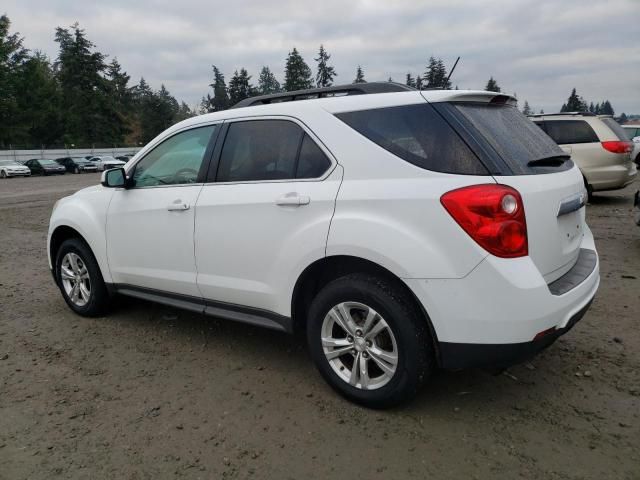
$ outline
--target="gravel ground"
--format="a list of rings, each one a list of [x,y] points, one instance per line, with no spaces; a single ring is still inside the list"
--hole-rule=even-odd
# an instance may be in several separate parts
[[[495,377],[482,371],[440,372],[412,404],[389,411],[370,411],[351,404],[335,395],[317,374],[301,341],[287,335],[196,315],[135,300],[122,300],[107,318],[87,319],[71,314],[53,283],[46,263],[45,244],[48,220],[53,203],[62,196],[99,180],[95,174],[0,180],[0,479],[98,478],[139,479],[150,478],[447,478],[640,479],[640,229],[632,223],[632,193],[639,185],[596,197],[586,212],[601,255],[602,282],[596,300],[584,319],[569,333],[532,361]]]

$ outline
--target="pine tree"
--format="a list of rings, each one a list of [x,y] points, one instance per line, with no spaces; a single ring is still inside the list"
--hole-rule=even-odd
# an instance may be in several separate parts
[[[431,89],[436,88],[451,89],[451,83],[447,78],[447,71],[443,61],[440,58],[436,59],[433,55],[429,59],[423,78],[426,87]]]
[[[407,73],[405,83],[407,86],[415,88],[416,86],[416,82],[411,73]]]
[[[542,108],[539,112],[540,114],[544,114],[545,113],[543,109]]]
[[[284,91],[292,91],[309,89],[313,88],[312,75],[311,70],[295,47],[288,55],[286,61]]]
[[[49,60],[43,53],[36,51],[21,67],[19,73],[20,81],[16,88],[18,113],[14,118],[16,127],[14,133],[19,136],[17,139],[19,143],[36,146],[49,145],[59,142],[64,132],[62,128],[62,119],[63,111],[58,83]]]
[[[317,63],[316,86],[319,88],[332,86],[333,82],[333,78],[338,75],[337,74],[334,67],[327,64],[331,56],[324,48],[322,44],[320,46],[318,57],[314,59]]]
[[[365,80],[363,71],[360,65],[358,65],[356,73],[356,76],[353,82],[354,84],[359,83],[366,83],[366,80]]]
[[[274,74],[270,70],[268,66],[263,66],[259,77],[257,89],[259,93],[264,95],[269,94],[277,93],[281,91],[281,87]]]
[[[533,111],[530,107],[527,100],[525,100],[522,112],[525,115],[529,115],[533,113]]]
[[[593,103],[594,102],[590,102],[588,109],[589,112],[591,113],[595,113],[595,107]]]
[[[486,91],[497,92],[501,92],[501,90],[495,79],[491,76],[484,89]]]
[[[428,61],[428,62],[423,78],[426,88],[438,88],[437,82],[437,78],[438,74],[437,69],[438,69],[437,65],[437,61],[435,57],[431,56]]]
[[[423,89],[423,81],[422,77],[418,75],[415,79],[415,85],[416,89],[421,90]]]
[[[1,15],[0,20],[0,147],[9,145],[17,140],[14,135],[19,127],[15,117],[19,112],[17,94],[16,90],[19,84],[19,70],[27,59],[28,51],[22,46],[23,40],[18,33],[9,34],[11,23],[7,15]]]
[[[605,100],[602,106],[602,114],[605,115],[615,115],[615,114],[614,110],[611,104],[608,100]]]
[[[234,105],[239,102],[254,95],[255,91],[254,87],[250,83],[251,76],[250,76],[245,68],[241,68],[239,73],[236,69],[229,83],[228,91],[229,95],[229,101],[230,105]]]
[[[566,104],[562,107],[566,109],[561,111],[568,112],[583,112],[588,110],[588,107],[585,101],[581,96],[577,95],[575,87],[573,88],[571,94],[568,99]]]
[[[206,98],[210,101],[207,110],[208,112],[219,111],[227,109],[230,105],[229,96],[224,76],[218,68],[214,65],[212,65],[213,73],[213,82],[209,85],[213,90],[213,98],[208,93]]]
[[[629,120],[628,119],[627,115],[623,112],[618,119],[618,123],[622,125],[627,124],[625,123]]]
[[[101,75],[106,69],[104,54],[94,50],[95,46],[86,36],[84,31],[76,23],[69,29],[57,27],[55,40],[59,45],[59,54],[55,65],[65,107],[69,113],[63,117],[65,130],[65,143],[86,144],[105,143],[111,145],[122,142],[125,129],[124,120],[118,113],[114,103],[110,101],[108,80]]]

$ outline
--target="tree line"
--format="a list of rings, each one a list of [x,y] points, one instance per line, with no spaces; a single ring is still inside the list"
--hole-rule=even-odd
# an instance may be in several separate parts
[[[58,45],[58,55],[53,61],[38,50],[31,51],[24,47],[20,33],[10,33],[11,21],[4,14],[0,19],[0,148],[64,145],[71,147],[104,146],[144,144],[174,123],[194,115],[224,110],[242,100],[253,96],[331,86],[339,74],[331,63],[331,55],[322,44],[315,58],[315,74],[295,46],[287,55],[282,85],[268,66],[262,66],[255,85],[246,67],[235,70],[227,82],[224,73],[214,64],[208,91],[202,98],[198,107],[192,110],[185,102],[178,102],[162,84],[156,91],[142,78],[135,84],[116,58],[108,62],[108,56],[98,51],[77,23],[68,28],[56,27],[55,41]],[[422,73],[407,72],[404,84],[417,89],[453,88],[443,59],[432,56],[427,61]],[[609,100],[588,104],[574,89],[560,111],[588,111],[599,114],[615,114]],[[366,83],[364,68],[358,64],[353,77],[339,83]],[[488,91],[502,92],[492,75],[483,88]],[[525,99],[522,112],[531,115],[534,110]]]
[[[129,76],[115,58],[108,62],[107,55],[95,50],[95,46],[77,24],[67,28],[56,27],[55,40],[59,48],[57,58],[53,61],[37,49],[32,52],[24,47],[24,39],[17,33],[10,33],[11,22],[5,14],[0,19],[0,148],[64,145],[71,147],[129,145],[146,143],[167,127],[194,114],[184,102],[178,102],[163,85],[156,91],[142,78],[137,84],[131,85]]]
[[[313,57],[316,63],[316,75],[295,47],[288,53],[285,64],[284,77],[284,82],[281,86],[274,74],[268,66],[262,66],[256,85],[251,82],[253,76],[249,74],[246,68],[235,70],[227,85],[224,75],[216,65],[212,66],[212,82],[209,86],[210,90],[201,100],[198,113],[208,113],[224,110],[243,100],[254,96],[332,86],[335,78],[338,74],[334,66],[330,65],[331,56],[323,45],[320,45],[317,57]],[[406,85],[419,89],[440,88],[451,88],[447,70],[442,59],[431,56],[428,60],[424,74],[415,76],[411,73],[407,73],[405,81]],[[358,65],[353,80],[340,83],[366,83],[363,67]],[[387,81],[394,81],[391,77]]]

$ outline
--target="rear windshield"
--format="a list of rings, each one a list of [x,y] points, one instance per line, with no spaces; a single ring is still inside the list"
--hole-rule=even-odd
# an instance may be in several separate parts
[[[421,168],[437,172],[472,175],[488,175],[487,170],[474,153],[461,138],[434,109],[430,104],[420,104],[382,108],[336,114],[338,118],[371,141],[400,158]]]
[[[629,137],[623,128],[612,118],[604,118],[600,119],[615,133],[619,140],[624,141],[628,141]]]
[[[539,168],[532,167],[528,162],[549,158],[568,156],[555,142],[514,106],[499,104],[469,103],[454,103],[454,107],[464,118],[474,130],[480,133],[482,137],[510,168],[512,174],[547,173]],[[553,171],[565,170],[573,165],[569,160]]]

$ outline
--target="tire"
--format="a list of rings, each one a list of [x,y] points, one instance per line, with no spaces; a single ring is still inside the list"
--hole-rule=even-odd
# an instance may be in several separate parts
[[[584,185],[588,195],[588,202],[590,203],[593,199],[593,188],[587,181],[586,177],[583,176]]]
[[[434,366],[434,348],[426,319],[406,293],[388,280],[367,274],[351,274],[332,281],[323,288],[312,301],[308,315],[307,338],[310,353],[316,366],[325,380],[339,393],[348,399],[369,408],[388,408],[410,400],[429,377]],[[355,323],[352,327],[353,337],[335,320],[336,308],[340,311],[341,304]],[[354,379],[354,364],[364,360],[368,374],[364,380],[358,368]],[[381,362],[381,352],[388,358],[395,358],[395,367],[392,373],[388,372],[394,363]],[[376,315],[372,315],[373,321],[368,330],[364,318],[372,309]],[[348,350],[335,358],[329,359],[327,353]],[[374,332],[386,321],[386,326],[375,336],[366,337]],[[329,342],[337,339],[341,346],[329,346]],[[379,367],[383,363],[385,370]]]
[[[73,238],[64,241],[57,252],[55,266],[56,280],[66,304],[75,312],[80,315],[90,317],[99,316],[106,312],[110,298],[97,262],[88,245],[82,240],[78,238]],[[78,297],[74,300],[74,288],[68,289],[76,283],[76,281],[66,281],[63,272],[63,263],[67,272],[84,275],[83,265],[86,270],[86,277],[80,282],[84,285],[84,289],[77,287]],[[73,268],[73,264],[68,261],[75,258],[78,269]],[[85,295],[88,289],[89,294]]]
[[[3,170],[1,171],[0,172],[0,178],[5,179],[7,178],[7,175],[5,171]]]

